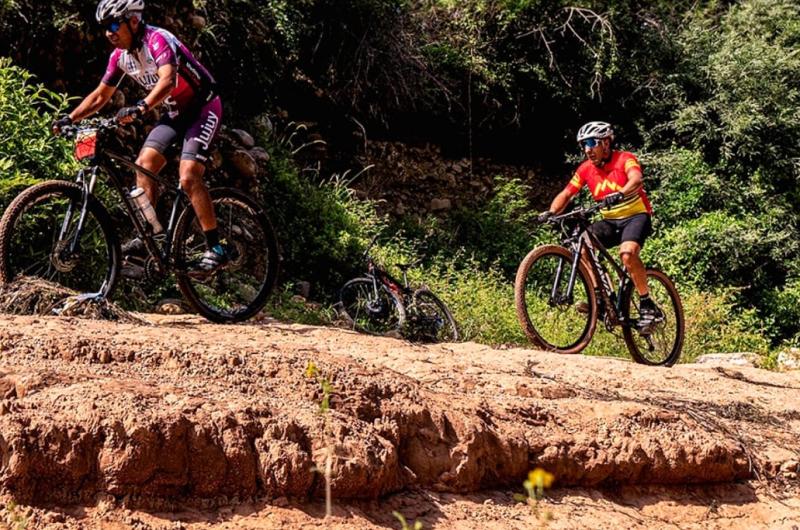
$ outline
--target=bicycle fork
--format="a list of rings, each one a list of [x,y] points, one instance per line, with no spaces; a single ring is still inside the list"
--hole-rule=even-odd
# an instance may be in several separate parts
[[[550,304],[554,306],[564,303],[571,303],[573,299],[574,287],[577,279],[577,275],[580,259],[580,244],[577,252],[573,254],[573,258],[572,265],[566,291],[564,294],[559,293],[559,287],[561,283],[563,273],[564,259],[559,260],[553,284],[551,289],[550,300]]]

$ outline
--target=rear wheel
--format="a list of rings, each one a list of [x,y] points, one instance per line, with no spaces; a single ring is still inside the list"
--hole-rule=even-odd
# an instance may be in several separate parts
[[[371,334],[381,335],[400,330],[406,320],[406,312],[402,302],[396,294],[381,284],[376,288],[372,278],[357,278],[347,282],[341,289],[339,295],[339,307],[343,316],[352,329]]]
[[[406,324],[406,336],[413,340],[417,340],[429,342],[458,342],[459,336],[457,325],[451,313],[443,301],[426,288],[416,290],[413,297],[413,305],[410,309]]]
[[[61,181],[47,181],[28,188],[13,200],[0,219],[0,281],[7,283],[23,276],[40,278],[82,293],[96,293],[108,297],[116,286],[120,263],[120,248],[113,222],[104,206],[93,196],[89,196],[80,237],[75,241],[83,203],[83,190],[79,184]]]
[[[189,303],[204,317],[214,322],[226,323],[243,321],[258,313],[264,306],[275,285],[278,270],[279,256],[277,241],[271,224],[265,212],[247,196],[235,189],[219,188],[210,191],[216,215],[220,241],[228,256],[229,262],[217,271],[205,277],[190,274],[207,248],[204,232],[200,226],[193,208],[186,208],[178,221],[173,241],[173,250],[177,271],[177,284]]]
[[[597,319],[597,305],[589,274],[581,262],[579,264],[572,293],[568,293],[569,280],[573,269],[573,255],[566,248],[555,245],[543,245],[531,251],[518,267],[515,284],[515,300],[518,319],[525,333],[534,344],[545,350],[568,354],[580,353],[589,343],[595,330]]]
[[[623,327],[623,333],[626,344],[634,360],[638,363],[652,365],[672,366],[680,359],[685,331],[685,323],[682,305],[678,291],[669,277],[664,273],[655,269],[647,269],[647,275],[650,297],[661,313],[655,323],[644,327],[639,325],[639,296],[631,283],[623,296],[622,306],[624,319],[628,324]]]

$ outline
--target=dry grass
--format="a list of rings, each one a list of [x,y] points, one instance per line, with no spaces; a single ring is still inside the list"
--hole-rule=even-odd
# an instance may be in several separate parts
[[[39,278],[23,277],[11,283],[0,285],[0,312],[9,314],[22,315],[58,315],[141,324],[149,324],[145,321],[120,308],[110,301],[103,299],[82,297],[77,292]]]

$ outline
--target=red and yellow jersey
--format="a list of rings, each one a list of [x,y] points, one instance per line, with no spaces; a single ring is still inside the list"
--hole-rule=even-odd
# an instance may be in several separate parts
[[[632,153],[621,151],[613,151],[611,158],[603,167],[598,167],[588,160],[579,166],[576,172],[566,187],[570,195],[576,195],[584,185],[588,187],[594,199],[598,202],[612,193],[622,190],[628,180],[627,172],[633,168],[641,170],[639,162]],[[620,219],[643,213],[652,215],[652,207],[642,186],[635,196],[609,208],[600,211],[605,219]]]

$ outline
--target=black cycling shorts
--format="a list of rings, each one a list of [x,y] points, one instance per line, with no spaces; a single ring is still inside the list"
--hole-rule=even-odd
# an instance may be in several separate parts
[[[181,115],[173,119],[165,114],[151,131],[143,146],[154,149],[163,155],[169,147],[179,136],[183,136],[183,144],[181,160],[191,160],[206,164],[214,141],[218,134],[222,117],[222,105],[219,95],[206,104],[195,113],[190,112],[186,115]]]
[[[622,219],[606,219],[593,223],[590,228],[591,232],[595,235],[604,247],[609,248],[619,246],[622,242],[631,241],[635,241],[643,248],[646,239],[651,233],[652,229],[651,216],[645,213],[641,213]]]

